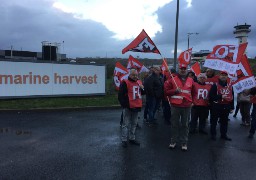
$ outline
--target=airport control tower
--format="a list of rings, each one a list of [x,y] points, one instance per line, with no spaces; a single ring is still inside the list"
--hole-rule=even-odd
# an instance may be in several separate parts
[[[233,33],[234,33],[236,38],[238,38],[238,44],[245,43],[247,42],[248,32],[249,34],[251,30],[250,29],[251,25],[249,25],[245,23],[244,25],[240,25],[234,26],[235,29]]]

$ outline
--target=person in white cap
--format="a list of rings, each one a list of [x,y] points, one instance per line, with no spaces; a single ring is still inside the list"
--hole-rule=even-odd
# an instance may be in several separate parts
[[[197,78],[198,82],[195,82],[193,86],[192,92],[192,96],[193,102],[191,118],[190,127],[190,133],[192,134],[197,132],[197,123],[199,118],[199,133],[204,134],[209,134],[205,131],[206,121],[206,120],[208,116],[209,96],[209,92],[211,88],[212,85],[210,84],[206,84],[205,82],[207,78],[206,74],[202,73],[200,73]]]

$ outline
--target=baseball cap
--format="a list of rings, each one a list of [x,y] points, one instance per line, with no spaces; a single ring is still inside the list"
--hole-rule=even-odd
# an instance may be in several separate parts
[[[187,68],[187,64],[179,64],[179,68]]]
[[[207,78],[206,74],[204,73],[200,73],[197,77],[197,78],[201,78],[202,77]]]
[[[220,71],[220,74],[224,74],[228,75],[228,72],[226,71]]]

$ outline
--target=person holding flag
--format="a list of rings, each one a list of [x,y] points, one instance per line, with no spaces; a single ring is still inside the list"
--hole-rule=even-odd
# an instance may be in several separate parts
[[[179,140],[181,144],[181,148],[183,151],[187,151],[187,146],[189,129],[188,124],[190,112],[192,101],[192,97],[191,93],[193,84],[194,82],[192,78],[186,76],[187,74],[187,64],[179,64],[179,70],[177,76],[174,77],[168,80],[169,81],[165,84],[165,88],[164,90],[166,95],[167,95],[170,100],[172,117],[171,118],[171,142],[169,146],[169,148],[174,149],[175,147]]]
[[[136,128],[138,121],[138,112],[141,111],[142,105],[142,98],[141,96],[144,92],[144,87],[141,82],[138,78],[138,71],[135,69],[130,69],[130,73],[129,74],[128,79],[123,80],[120,86],[118,94],[118,99],[123,109],[123,117],[124,119],[122,125],[122,132],[121,130],[122,138],[121,136],[122,141],[122,145],[125,149],[127,147],[127,143],[128,133],[129,135],[129,142],[134,145],[140,145],[140,143],[136,140],[135,139],[135,134]]]
[[[232,86],[228,83],[228,73],[225,71],[221,71],[220,73],[218,82],[215,84],[213,84],[210,90],[209,95],[211,106],[211,116],[210,123],[211,131],[210,129],[211,134],[211,138],[212,140],[216,140],[216,128],[218,120],[219,120],[220,124],[220,131],[221,135],[220,138],[227,141],[231,141],[232,139],[231,138],[227,136],[228,126],[228,119],[229,113],[232,113],[234,109],[234,94]]]

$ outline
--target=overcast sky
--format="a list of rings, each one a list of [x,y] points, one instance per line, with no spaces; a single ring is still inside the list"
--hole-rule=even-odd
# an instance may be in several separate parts
[[[150,58],[160,58],[158,54],[128,52],[124,55],[120,52],[144,29],[152,39],[164,57],[173,57],[175,33],[176,0],[9,0],[7,1],[1,1],[0,25],[1,29],[0,38],[0,49],[8,50],[12,46],[14,50],[21,50],[41,52],[42,47],[41,42],[46,41],[60,43],[60,53],[65,53],[69,58],[82,57],[91,57],[126,58],[130,55]],[[247,52],[249,57],[256,57],[256,15],[255,10],[256,4],[256,0],[180,0],[179,28],[178,49],[178,53],[187,49],[187,33],[199,33],[199,35],[190,35],[190,47],[193,47],[193,51],[206,50],[211,50],[215,45],[222,44],[228,44],[237,45],[238,41],[233,34],[234,26],[247,23],[251,25],[251,31],[248,38],[248,45]]]

